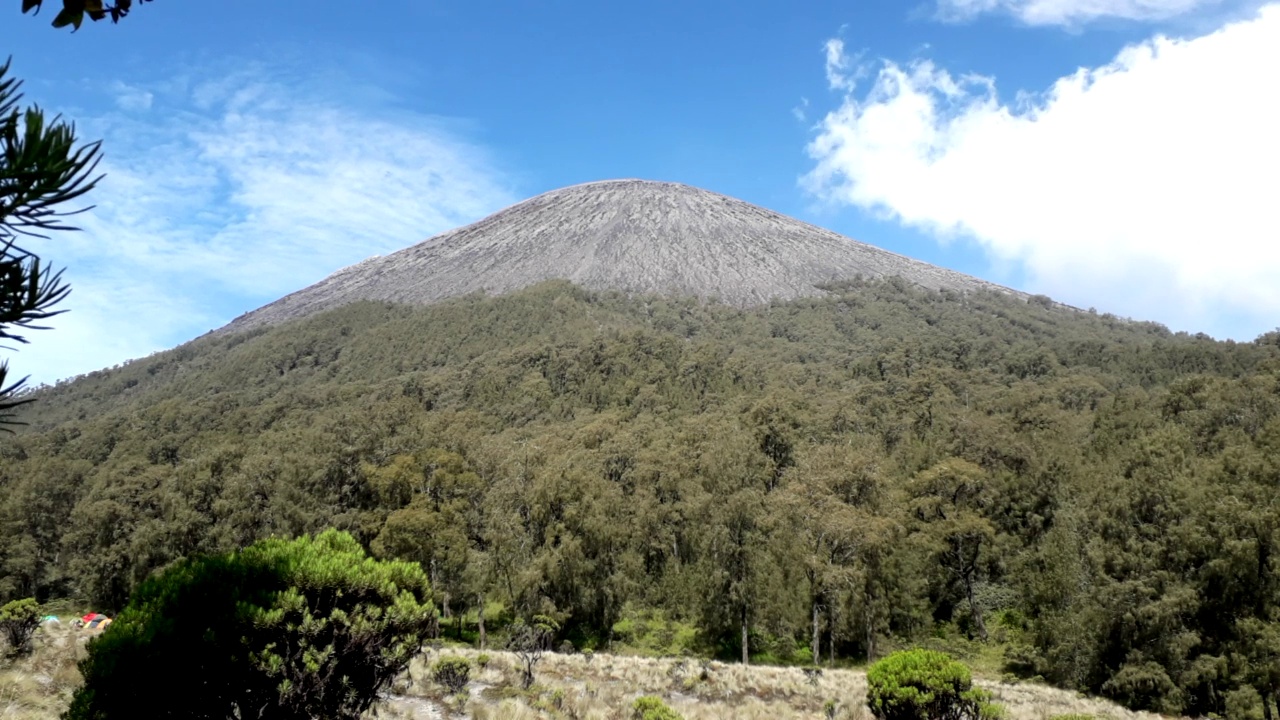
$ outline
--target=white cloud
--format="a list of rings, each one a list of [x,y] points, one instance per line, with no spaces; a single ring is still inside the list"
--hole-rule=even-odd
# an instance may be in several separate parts
[[[824,46],[824,50],[826,58],[825,71],[829,88],[833,90],[853,90],[855,86],[853,79],[849,76],[849,72],[852,68],[853,63],[846,53],[843,40],[836,38],[827,41]]]
[[[329,86],[324,95],[311,94],[265,70],[144,88],[112,88],[113,101],[131,113],[76,114],[81,137],[103,137],[105,179],[89,198],[98,208],[76,219],[85,232],[58,235],[32,248],[57,266],[65,266],[72,289],[68,313],[53,320],[54,330],[32,333],[31,344],[8,356],[15,377],[31,372],[34,382],[50,382],[171,347],[371,255],[390,252],[494,211],[513,200],[485,151],[462,140],[439,118],[350,101],[351,88]],[[150,113],[138,115],[140,97],[146,97]]]
[[[1250,19],[1191,40],[1156,39],[1124,49],[1110,64],[1061,78],[1047,92],[1008,104],[997,98],[993,79],[954,76],[928,62],[885,65],[864,97],[845,96],[842,106],[825,117],[807,151],[817,164],[803,182],[820,197],[872,211],[945,238],[960,236],[975,238],[996,262],[1016,262],[1026,271],[1030,288],[1068,302],[1185,328],[1249,338],[1276,325],[1280,312],[1280,175],[1280,104],[1273,74],[1280,65],[1280,5],[1270,5]]]
[[[939,14],[946,19],[967,19],[984,12],[1000,12],[1009,14],[1030,25],[1072,24],[1101,18],[1116,18],[1132,20],[1162,20],[1220,4],[1223,0],[938,0]]]
[[[847,54],[844,41],[838,38],[829,39],[824,45],[825,63],[825,72],[828,83],[829,89],[846,91],[850,92],[854,90],[858,81],[866,77],[870,69],[862,61],[861,54],[851,57]]]
[[[118,107],[123,110],[138,112],[149,110],[154,99],[153,93],[127,84],[117,80],[110,88],[115,95],[115,101]]]

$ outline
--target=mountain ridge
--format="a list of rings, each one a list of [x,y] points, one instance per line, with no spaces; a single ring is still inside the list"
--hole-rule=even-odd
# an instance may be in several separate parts
[[[826,294],[821,285],[860,277],[877,278],[897,276],[923,288],[961,291],[990,290],[1027,299],[1028,294],[910,258],[729,196],[678,183],[633,179],[581,183],[534,196],[471,224],[450,230],[388,255],[371,257],[339,270],[319,282],[238,317],[219,331],[235,331],[276,324],[364,299],[421,305],[472,293],[503,294],[549,280],[565,279],[593,290],[618,290],[625,293],[691,296],[745,307]]]

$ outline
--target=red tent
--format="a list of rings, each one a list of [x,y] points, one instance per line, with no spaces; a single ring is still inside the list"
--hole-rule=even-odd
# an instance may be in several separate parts
[[[97,613],[89,613],[80,618],[82,625],[90,629],[97,629],[105,626],[110,623],[111,619],[105,615]]]

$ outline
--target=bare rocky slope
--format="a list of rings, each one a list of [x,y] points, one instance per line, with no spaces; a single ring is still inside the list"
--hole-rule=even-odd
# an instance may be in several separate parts
[[[846,278],[899,276],[922,287],[963,291],[987,289],[1021,295],[1004,287],[908,258],[733,198],[681,184],[640,180],[612,180],[561,188],[518,203],[473,224],[452,230],[390,255],[374,257],[341,270],[318,283],[237,318],[223,330],[239,330],[286,321],[363,299],[422,305],[479,291],[498,295],[551,279],[565,279],[590,289],[700,297],[743,307],[822,293],[818,285]]]

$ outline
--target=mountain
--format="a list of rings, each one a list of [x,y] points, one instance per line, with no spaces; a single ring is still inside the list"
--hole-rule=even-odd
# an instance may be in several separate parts
[[[819,658],[860,661],[919,644],[982,660],[988,672],[1035,678],[1167,714],[1259,718],[1280,664],[1280,332],[1239,344],[1061,307],[896,256],[734,200],[681,186],[625,181],[558,190],[398,254],[370,261],[177,348],[35,392],[16,435],[0,439],[0,604],[29,596],[109,613],[121,608],[140,581],[184,558],[337,527],[380,556],[416,561],[427,569],[451,639],[477,638],[481,614],[496,639],[518,618],[544,614],[562,625],[555,643],[672,656],[697,654],[809,665]]]
[[[988,290],[1023,295],[989,282],[914,260],[730,197],[681,184],[630,179],[595,182],[555,190],[518,203],[473,224],[447,232],[387,256],[377,256],[341,270],[318,283],[235,319],[225,331],[279,323],[360,300],[422,305],[475,292],[502,294],[552,279],[565,279],[588,289],[698,297],[743,307],[824,294],[819,285],[856,278],[900,277],[922,288],[962,291]]]

